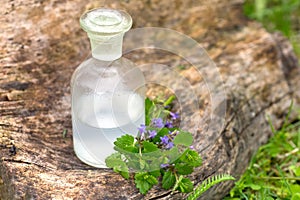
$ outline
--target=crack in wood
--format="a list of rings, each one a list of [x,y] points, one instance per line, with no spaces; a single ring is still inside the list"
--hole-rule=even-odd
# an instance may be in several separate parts
[[[48,170],[56,170],[55,168],[47,167],[49,166],[44,166],[34,162],[19,160],[14,159],[10,158],[3,158],[1,159],[2,161],[11,162],[25,164],[30,165],[34,165],[41,168]]]
[[[149,200],[155,200],[167,197],[172,194],[172,191],[169,191],[169,192],[156,196],[149,198]]]

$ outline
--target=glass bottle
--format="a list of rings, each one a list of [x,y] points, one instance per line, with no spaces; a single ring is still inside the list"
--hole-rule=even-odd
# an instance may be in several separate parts
[[[144,77],[140,69],[133,64],[130,60],[122,57],[122,45],[124,33],[130,29],[132,22],[130,15],[123,11],[110,9],[100,8],[89,11],[82,15],[80,19],[80,24],[83,30],[87,32],[91,44],[92,56],[83,62],[75,71],[72,77],[71,83],[72,105],[72,122],[74,150],[78,158],[89,165],[101,168],[105,168],[105,158],[114,152],[113,147],[113,143],[117,138],[124,134],[137,135],[137,127],[145,122],[144,109],[144,94],[145,82]]]

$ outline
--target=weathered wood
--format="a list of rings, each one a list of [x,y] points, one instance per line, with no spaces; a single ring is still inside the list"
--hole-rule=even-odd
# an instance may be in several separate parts
[[[98,1],[75,1],[53,0],[46,1],[26,0],[4,0],[0,8],[1,20],[0,95],[0,176],[0,199],[7,199],[180,199],[184,197],[180,194],[161,190],[157,186],[145,196],[138,193],[132,181],[128,182],[108,169],[95,169],[80,162],[74,154],[72,144],[70,106],[70,89],[69,84],[72,73],[76,67],[89,53],[89,44],[85,34],[79,27],[78,19],[83,10],[101,5]],[[266,116],[270,117],[276,129],[281,126],[291,101],[298,107],[300,102],[300,76],[298,62],[287,40],[279,34],[269,34],[258,24],[247,20],[242,13],[242,0],[186,1],[130,0],[128,1],[112,1],[106,2],[110,7],[126,9],[132,16],[136,27],[155,26],[172,28],[193,37],[205,48],[218,67],[222,75],[227,95],[226,99],[227,107],[225,125],[220,133],[212,139],[206,139],[206,135],[215,134],[203,131],[210,118],[204,111],[209,102],[208,90],[202,88],[201,77],[196,76],[192,67],[179,72],[188,79],[201,97],[202,106],[198,111],[203,113],[201,127],[195,134],[196,139],[195,146],[202,156],[204,161],[202,166],[192,175],[195,185],[211,175],[226,172],[238,178],[245,170],[253,153],[272,135]],[[133,60],[139,63],[147,63],[154,59],[171,66],[181,64],[182,60],[171,59],[173,55],[154,54],[149,58],[142,51],[137,58],[132,56]],[[219,199],[227,193],[234,182],[225,182],[206,193],[202,199]],[[202,149],[200,144],[209,143],[208,148]],[[66,137],[61,137],[64,129],[68,130]],[[16,153],[12,147],[16,146]],[[296,118],[292,115],[291,120]]]

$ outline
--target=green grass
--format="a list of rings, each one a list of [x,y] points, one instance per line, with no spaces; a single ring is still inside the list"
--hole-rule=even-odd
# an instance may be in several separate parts
[[[244,7],[244,12],[249,18],[254,19],[262,23],[267,30],[272,31],[281,31],[286,37],[290,39],[291,42],[298,57],[300,57],[300,0],[246,0]]]
[[[270,200],[274,199],[283,200],[300,200],[300,114],[297,122],[292,124],[285,123],[281,130],[276,131],[272,128],[274,135],[267,144],[260,148],[252,159],[248,168],[239,181],[235,182],[235,187],[231,190],[229,195],[223,199],[228,200],[236,200],[240,199],[251,200]],[[249,17],[262,23],[267,30],[272,31],[281,31],[291,42],[298,57],[300,58],[300,0],[246,0],[244,7],[245,14]]]
[[[300,122],[291,124],[274,133],[274,135],[267,144],[261,147],[251,161],[250,165],[247,170],[238,182],[235,183],[235,187],[231,191],[226,200],[246,199],[253,200],[251,199],[264,200],[278,199],[289,200],[291,199],[296,200],[300,200]]]

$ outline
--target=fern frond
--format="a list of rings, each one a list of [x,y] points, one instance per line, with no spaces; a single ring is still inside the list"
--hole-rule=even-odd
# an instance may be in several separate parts
[[[196,187],[192,193],[187,197],[187,200],[195,200],[200,197],[203,193],[213,186],[221,182],[229,180],[235,180],[235,178],[230,175],[226,174],[220,174],[211,177],[203,181],[200,185]]]

